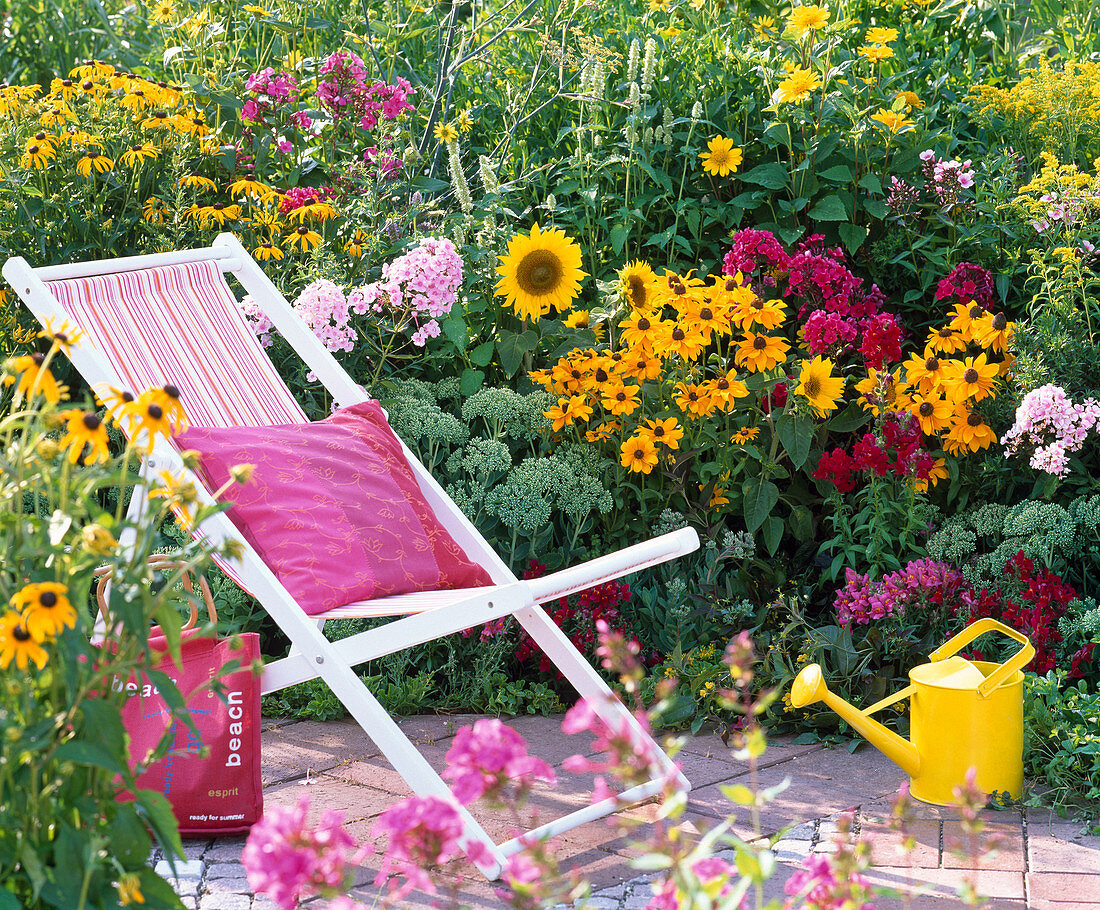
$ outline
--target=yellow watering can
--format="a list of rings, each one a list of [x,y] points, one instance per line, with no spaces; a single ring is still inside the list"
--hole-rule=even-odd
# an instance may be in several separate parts
[[[954,804],[953,790],[962,784],[969,769],[976,768],[976,786],[985,793],[1006,792],[1016,800],[1021,794],[1023,779],[1023,669],[1035,655],[1034,647],[1024,635],[989,617],[973,623],[930,654],[930,661],[909,671],[910,685],[862,711],[828,690],[819,664],[806,665],[792,684],[791,704],[798,709],[822,700],[910,776],[912,797],[936,805]],[[985,632],[997,631],[1021,643],[1021,648],[1004,664],[968,660],[955,653]],[[870,717],[874,713],[911,695],[911,742],[904,739]]]

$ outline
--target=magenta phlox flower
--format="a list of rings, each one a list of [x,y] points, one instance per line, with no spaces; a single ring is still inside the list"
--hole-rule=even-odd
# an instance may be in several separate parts
[[[990,308],[994,301],[995,288],[992,272],[974,263],[964,262],[955,266],[948,275],[939,282],[934,296],[934,300],[944,300],[968,306],[973,302],[986,309]]]
[[[570,735],[588,731],[596,736],[590,748],[602,756],[596,760],[579,754],[568,757],[562,764],[563,769],[571,773],[613,774],[621,780],[633,783],[652,778],[654,772],[661,764],[648,737],[639,737],[628,715],[615,710],[616,718],[610,723],[595,710],[591,699],[582,698],[566,713],[562,723],[562,731]],[[603,780],[598,786],[592,802],[597,802],[614,795]],[[650,733],[648,717],[640,710],[633,717],[643,732]],[[671,777],[676,771],[669,769],[666,773]]]
[[[387,809],[380,815],[371,832],[373,839],[388,835],[389,839],[375,883],[378,887],[389,881],[391,898],[402,899],[417,887],[432,895],[438,892],[427,867],[445,864],[462,854],[463,821],[453,803],[435,796],[419,797],[414,795]]]
[[[466,805],[485,795],[497,796],[510,787],[528,790],[538,779],[554,784],[556,779],[553,769],[544,761],[528,754],[526,741],[517,731],[498,720],[482,718],[472,726],[459,729],[446,756],[447,767],[441,775],[452,782],[452,791],[459,802]]]
[[[308,827],[309,797],[302,793],[294,807],[273,807],[252,827],[241,857],[250,886],[254,892],[267,894],[283,910],[294,910],[303,899],[317,895],[335,892],[346,887],[351,866],[357,865],[373,848],[368,845],[355,850],[355,841],[343,827],[344,813],[329,809],[324,811],[315,827]]]
[[[274,330],[274,325],[272,321],[249,294],[239,302],[239,307],[245,317],[246,323],[257,337],[262,347],[267,348],[273,343],[272,334]]]
[[[862,901],[862,895],[870,889],[870,884],[865,877],[856,872],[848,873],[844,882],[840,881],[832,865],[832,857],[828,854],[811,854],[803,860],[803,868],[796,870],[786,882],[784,890],[791,898],[784,905],[785,910],[793,910],[797,907],[809,910],[874,910],[874,904]]]
[[[779,242],[769,230],[744,229],[735,233],[731,239],[731,248],[723,258],[723,270],[726,275],[735,275],[738,271],[751,281],[756,281],[759,277],[765,285],[774,287],[776,283],[775,273],[786,271],[789,258]]]
[[[661,880],[653,885],[654,896],[646,906],[644,910],[678,910],[682,907],[711,906],[730,896],[741,877],[735,866],[720,857],[708,856],[691,863],[687,894],[683,891],[674,878],[670,877]],[[736,906],[742,908],[747,907],[747,897],[743,896]],[[697,891],[708,900],[704,905],[693,894]]]

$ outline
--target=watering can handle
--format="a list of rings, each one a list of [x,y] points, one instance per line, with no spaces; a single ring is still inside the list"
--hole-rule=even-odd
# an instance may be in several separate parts
[[[1035,655],[1034,647],[1026,636],[990,617],[986,617],[978,620],[950,639],[929,655],[930,661],[937,662],[953,655],[985,632],[996,631],[1022,644],[1020,650],[985,679],[978,687],[978,691],[983,697],[987,696],[1013,674],[1028,664]]]

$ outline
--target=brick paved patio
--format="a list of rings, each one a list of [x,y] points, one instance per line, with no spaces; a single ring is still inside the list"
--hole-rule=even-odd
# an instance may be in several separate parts
[[[882,823],[904,774],[869,746],[855,753],[780,740],[771,743],[759,769],[756,784],[763,789],[789,778],[792,785],[762,811],[763,834],[770,835],[792,826],[776,846],[781,871],[768,883],[766,897],[783,897],[783,883],[809,852],[829,850],[839,814],[854,809],[857,832],[873,846],[873,883],[899,891],[898,898],[875,901],[879,910],[963,907],[955,891],[969,874],[992,910],[1100,910],[1100,837],[1083,835],[1081,827],[1036,810],[987,812],[987,828],[1001,839],[1001,849],[982,861],[980,870],[967,869],[950,848],[962,835],[953,812],[922,805],[911,831],[917,846],[907,854],[900,850],[900,838]],[[334,807],[345,811],[348,828],[356,838],[366,841],[377,814],[410,791],[357,725],[349,722],[267,721],[263,737],[263,776],[267,806],[292,805],[303,788],[308,788],[314,812]],[[592,883],[592,910],[640,910],[651,898],[648,880],[629,865],[637,850],[602,819],[569,832],[557,840],[564,868],[574,868]],[[188,862],[178,868],[177,890],[195,910],[258,910],[275,907],[266,897],[252,895],[239,862],[243,838],[186,842]],[[748,770],[714,734],[692,737],[678,759],[694,787],[686,819],[701,832],[726,817],[731,806],[719,790],[723,783],[748,781]],[[558,767],[559,786],[538,791],[531,803],[544,821],[587,803],[589,781],[562,771],[559,764],[592,741],[560,733],[560,719],[524,717],[508,721],[526,737],[531,751]],[[429,716],[402,720],[402,725],[433,764],[440,768],[454,731],[475,718]],[[472,866],[448,867],[444,877],[464,904],[478,909],[506,906]],[[379,859],[376,855],[359,872],[353,894],[369,906],[379,891],[372,883]],[[498,841],[508,837],[508,824],[475,808],[473,812]],[[644,825],[654,818],[652,803],[622,813]],[[732,824],[736,834],[753,836],[743,812]],[[406,904],[414,908],[432,906],[428,896],[412,894]]]

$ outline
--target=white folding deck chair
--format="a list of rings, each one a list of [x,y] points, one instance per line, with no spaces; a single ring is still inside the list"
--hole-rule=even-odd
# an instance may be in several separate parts
[[[525,838],[551,836],[655,795],[670,777],[685,793],[691,785],[539,605],[695,550],[700,543],[694,529],[680,530],[538,579],[519,581],[414,455],[403,448],[431,508],[471,560],[485,567],[493,586],[406,594],[346,605],[319,615],[307,615],[224,514],[213,515],[197,532],[212,541],[235,540],[243,552],[241,560],[219,564],[257,599],[293,644],[289,656],[266,665],[261,678],[264,694],[319,677],[325,681],[416,794],[442,797],[458,807],[465,825],[464,841],[482,843],[491,857],[477,864],[489,879],[497,878],[507,857],[523,848]],[[610,720],[627,719],[634,736],[657,756],[661,771],[655,778],[498,845],[452,796],[449,788],[353,671],[355,665],[512,614],[571,684]],[[102,383],[138,391],[170,382],[178,388],[190,421],[199,427],[260,426],[307,421],[247,324],[222,273],[231,272],[342,408],[369,398],[302,321],[236,237],[224,232],[207,248],[34,269],[21,256],[7,260],[3,275],[42,324],[74,323],[85,333],[70,351],[73,364],[94,388]],[[172,446],[160,440],[142,466],[142,484],[134,493],[130,511],[140,515],[149,484],[165,469],[194,482],[207,503],[211,499]],[[322,633],[326,619],[382,616],[404,617],[337,642],[329,642]]]

